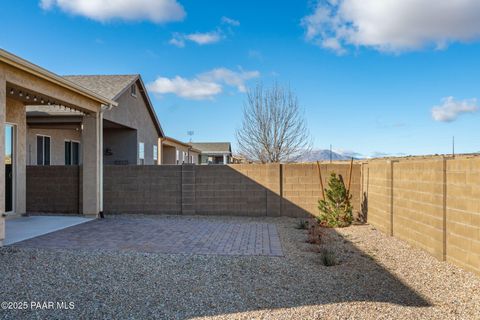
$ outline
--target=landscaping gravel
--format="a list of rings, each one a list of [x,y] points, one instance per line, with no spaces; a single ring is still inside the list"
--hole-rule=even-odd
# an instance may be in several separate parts
[[[148,253],[125,251],[50,249],[7,247],[0,249],[0,301],[28,303],[28,310],[0,310],[0,319],[42,319],[46,318],[67,319],[91,318],[116,319],[354,319],[480,319],[480,278],[447,263],[438,261],[423,251],[412,248],[402,241],[386,236],[369,226],[355,226],[339,230],[327,230],[322,247],[331,250],[339,264],[331,267],[322,266],[317,246],[306,243],[307,231],[295,229],[297,218],[252,218],[194,217],[216,221],[257,222],[276,223],[285,257],[263,256],[234,256]],[[69,310],[50,309],[41,302],[58,302],[73,303],[74,308]]]

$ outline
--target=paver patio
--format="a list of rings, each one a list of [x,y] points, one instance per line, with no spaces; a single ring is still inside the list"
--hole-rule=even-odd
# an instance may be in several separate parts
[[[186,217],[174,216],[169,216],[162,218],[134,217],[116,217],[93,221],[71,227],[17,243],[13,246],[43,248],[86,249],[127,250],[143,252],[197,254],[246,255],[283,256],[282,250],[276,226],[270,223],[254,222],[234,222],[212,221]]]

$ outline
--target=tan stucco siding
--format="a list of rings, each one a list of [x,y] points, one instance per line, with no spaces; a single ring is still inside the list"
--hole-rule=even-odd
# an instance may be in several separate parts
[[[104,119],[132,128],[137,130],[137,141],[135,150],[130,151],[135,153],[137,161],[138,163],[138,149],[140,141],[144,143],[144,148],[145,158],[144,164],[150,165],[154,164],[153,153],[154,145],[158,147],[158,141],[159,135],[149,111],[146,103],[140,92],[140,89],[137,83],[136,97],[132,96],[129,88],[117,99],[118,105],[117,107],[104,113]]]
[[[137,164],[137,130],[129,129],[104,129],[103,135],[104,151],[103,163],[109,165],[120,164],[124,164],[133,165]]]
[[[183,162],[187,163],[191,163],[198,164],[199,153],[195,151],[191,150],[191,147],[176,142],[171,140],[163,141],[162,148],[163,159],[162,164],[182,164]],[[178,157],[178,162],[176,161]]]
[[[65,165],[65,141],[72,141],[81,142],[81,131],[74,129],[39,129],[29,128],[27,135],[27,165],[37,165],[37,135],[50,136],[50,165]],[[82,146],[80,146],[80,155],[82,152]]]
[[[15,126],[15,143],[14,148],[16,151],[14,161],[14,168],[15,182],[14,186],[15,190],[15,203],[14,207],[15,213],[20,214],[25,213],[26,207],[25,195],[26,193],[26,154],[25,150],[26,132],[26,108],[21,102],[7,98],[6,101],[6,122]]]
[[[97,112],[101,104],[76,92],[67,89],[51,82],[43,80],[36,76],[28,73],[24,71],[1,62],[0,63],[0,72],[4,72],[6,82],[19,87],[25,88],[32,92],[36,92],[40,94],[43,94],[61,103],[75,107],[85,112]]]

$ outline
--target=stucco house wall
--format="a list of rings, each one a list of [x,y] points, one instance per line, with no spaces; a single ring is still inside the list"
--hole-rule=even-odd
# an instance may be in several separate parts
[[[162,139],[162,164],[178,164],[189,163],[198,164],[200,151],[193,148],[190,145],[169,137],[164,138],[166,139]]]
[[[81,159],[82,148],[81,141],[81,131],[79,126],[78,128],[66,129],[46,129],[28,128],[27,133],[27,147],[26,151],[27,155],[27,165],[37,165],[37,136],[40,135],[50,137],[50,165],[65,165],[65,141],[74,141],[80,143],[80,154],[79,159]]]
[[[138,146],[137,130],[129,129],[104,129],[104,164],[110,165],[121,164],[138,164],[138,151],[136,152]]]
[[[15,145],[16,153],[13,160],[14,160],[15,190],[15,195],[14,206],[16,215],[25,213],[26,209],[26,148],[25,144],[26,138],[26,109],[24,104],[15,100],[7,98],[6,101],[6,123],[15,125],[16,129]]]
[[[105,119],[137,130],[136,139],[136,163],[139,163],[138,153],[139,143],[144,142],[144,147],[145,159],[144,164],[149,165],[155,164],[153,154],[154,146],[158,146],[158,141],[159,135],[150,115],[148,109],[147,103],[140,92],[140,87],[137,80],[135,84],[137,93],[136,97],[132,95],[129,88],[118,97],[117,101],[119,106],[118,107],[104,113],[104,119]],[[105,142],[105,147],[108,145]]]

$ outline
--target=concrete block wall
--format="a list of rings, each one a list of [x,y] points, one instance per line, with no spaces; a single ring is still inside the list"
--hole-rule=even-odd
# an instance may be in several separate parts
[[[26,173],[27,178],[26,187],[26,211],[30,213],[47,213],[78,214],[79,210],[80,192],[79,188],[80,170],[79,166],[26,166]]]
[[[311,215],[319,215],[318,204],[318,200],[322,198],[322,194],[319,176],[318,168],[316,163],[306,163],[304,164],[288,164],[282,165],[283,169],[282,181],[283,191],[283,195],[282,212],[289,216],[303,217]],[[350,164],[326,164],[324,163],[320,165],[324,189],[328,187],[328,180],[332,172],[342,176],[345,184],[348,188],[348,184]],[[356,213],[361,209],[361,168],[360,164],[354,164],[352,168],[352,174],[350,190],[352,197],[352,204]]]
[[[378,229],[387,234],[391,235],[392,231],[391,216],[392,205],[391,192],[392,191],[391,186],[392,181],[391,178],[391,162],[387,161],[371,161],[363,166],[362,174],[363,186],[363,196],[367,202],[367,220],[370,224],[375,225]]]
[[[318,214],[318,201],[321,197],[320,183],[316,164],[277,164],[255,165],[248,164],[238,165],[198,166],[186,164],[181,166],[175,165],[149,166],[126,166],[104,165],[104,195],[103,208],[105,213],[184,214],[263,216],[278,216],[305,217]],[[36,166],[31,168],[27,177],[31,191],[27,196],[30,205],[28,212],[81,212],[81,178],[76,167],[54,166]],[[351,191],[353,204],[355,211],[360,210],[360,165],[354,164],[352,172]],[[325,188],[331,171],[342,175],[347,184],[350,164],[321,164]],[[57,198],[77,206],[71,208],[57,204],[60,200],[36,201],[40,198],[45,199]],[[76,170],[76,180],[72,180],[64,171]],[[48,180],[51,174],[57,180]],[[61,180],[66,175],[66,181]],[[54,207],[48,207],[50,202]]]
[[[111,213],[152,214],[182,214],[182,166],[171,165],[159,166],[154,165],[148,166],[139,166],[133,165],[124,166],[106,165],[104,168],[104,213]]]
[[[480,158],[473,158],[469,159],[453,159],[447,161],[446,180],[446,259],[451,262],[468,270],[475,272],[480,275]]]
[[[368,222],[384,232],[404,240],[415,246],[424,250],[441,260],[446,260],[480,275],[480,157],[471,158],[429,158],[412,160],[402,159],[394,161],[388,160],[374,160],[363,166],[362,174],[363,190],[368,200]]]
[[[439,259],[443,259],[444,251],[444,234],[443,217],[444,187],[444,160],[430,160],[395,162],[393,164],[393,235],[408,242],[417,247],[425,250]]]
[[[266,188],[268,180],[268,171],[267,167],[262,167],[246,165],[231,165],[225,166],[195,166],[195,210],[197,214],[230,215],[267,216],[267,192]]]

